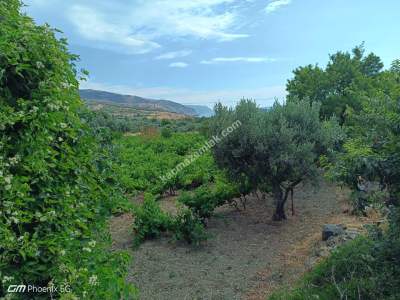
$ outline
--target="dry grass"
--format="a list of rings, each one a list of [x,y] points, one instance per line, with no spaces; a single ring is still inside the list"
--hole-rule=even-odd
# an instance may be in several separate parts
[[[310,258],[321,239],[321,229],[323,224],[330,223],[344,224],[349,228],[361,228],[367,222],[375,222],[375,220],[343,214],[343,208],[346,204],[349,191],[339,189],[323,181],[317,191],[309,187],[301,187],[295,191],[295,199],[296,215],[283,222],[272,222],[273,205],[271,199],[264,201],[250,198],[246,211],[238,211],[228,205],[217,209],[216,216],[210,219],[207,231],[213,236],[201,249],[195,249],[183,244],[172,243],[166,238],[146,242],[136,251],[131,250],[132,240],[132,216],[125,215],[114,218],[111,223],[111,230],[114,242],[114,248],[123,249],[130,249],[134,258],[128,280],[138,286],[141,292],[141,299],[174,299],[238,299],[265,300],[271,292],[280,287],[293,284],[305,272],[309,270],[312,264]],[[175,203],[177,197],[168,197],[160,201],[161,208],[173,214],[177,211]]]

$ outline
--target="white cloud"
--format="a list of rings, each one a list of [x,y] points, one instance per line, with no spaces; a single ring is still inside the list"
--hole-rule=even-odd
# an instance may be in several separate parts
[[[191,54],[193,52],[190,50],[179,50],[181,51],[177,51],[164,53],[154,58],[157,60],[165,60],[178,58],[183,57],[185,57]]]
[[[233,40],[239,38],[247,37],[247,34],[232,33],[237,21],[237,14],[231,5],[238,0],[193,0],[189,1],[175,0],[158,0],[156,1],[146,1],[138,2],[141,4],[135,6],[135,10],[132,14],[132,20],[141,26],[145,28],[145,34],[155,37],[160,36],[189,37],[188,36],[204,39],[213,39],[221,41]]]
[[[91,41],[97,41],[103,43],[97,47],[114,50],[125,53],[132,54],[137,54],[146,53],[161,46],[157,43],[138,36],[131,35],[129,28],[126,24],[110,23],[105,20],[105,15],[98,12],[87,7],[76,5],[71,8],[69,14],[70,20],[75,26],[79,33],[85,38]]]
[[[77,0],[71,0],[71,4],[67,10],[67,17],[81,36],[90,41],[102,42],[93,44],[92,46],[101,48],[114,46],[113,50],[131,53],[145,53],[160,47],[159,40],[163,38],[176,39],[189,37],[194,38],[221,41],[231,41],[236,39],[248,37],[248,34],[236,32],[240,28],[238,0],[193,0],[189,1],[175,0],[156,0],[152,1],[136,0],[130,0],[129,4],[121,2],[111,2],[104,0],[82,2]],[[52,3],[53,7],[56,8],[56,4]]]
[[[169,67],[181,68],[185,68],[189,65],[187,63],[183,62],[174,62],[170,64],[169,63]]]
[[[271,0],[269,4],[267,5],[265,9],[267,13],[271,13],[277,10],[283,6],[289,5],[291,2],[291,0]]]
[[[269,106],[273,104],[276,99],[283,101],[287,94],[285,86],[266,86],[257,88],[220,90],[194,90],[183,88],[157,87],[141,87],[135,88],[127,86],[117,85],[111,85],[88,81],[81,83],[81,88],[85,88],[101,90],[124,94],[133,95],[154,99],[166,99],[178,102],[184,104],[191,104],[206,105],[212,107],[216,102],[220,101],[227,105],[233,105],[243,98],[254,99],[260,106]]]
[[[276,61],[276,59],[267,57],[217,57],[210,60],[204,60],[199,63],[204,64],[215,64],[229,62],[240,62],[257,63],[268,62],[272,62]]]

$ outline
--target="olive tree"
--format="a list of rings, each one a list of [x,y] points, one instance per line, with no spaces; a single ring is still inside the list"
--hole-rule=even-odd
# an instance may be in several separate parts
[[[215,115],[210,122],[211,134],[218,135],[235,122],[240,121],[240,126],[230,133],[229,137],[221,140],[213,149],[213,153],[217,164],[228,171],[229,176],[232,181],[236,183],[243,196],[257,188],[258,178],[254,168],[255,164],[254,161],[255,147],[254,143],[257,129],[257,123],[261,113],[255,102],[248,100],[242,100],[234,110],[230,108],[225,107],[221,104],[217,104],[214,109]]]
[[[233,110],[217,106],[216,113],[212,123],[213,133],[217,132],[236,120],[240,120],[242,124],[239,128],[217,145],[214,150],[215,159],[220,166],[227,169],[229,174],[235,179],[245,175],[254,186],[261,190],[272,194],[276,204],[276,208],[273,219],[278,220],[286,219],[284,207],[289,195],[298,184],[304,181],[314,181],[318,173],[318,162],[320,155],[326,153],[340,137],[340,128],[334,119],[324,122],[320,121],[319,114],[320,104],[301,101],[295,101],[285,104],[275,103],[272,108],[265,110],[259,109],[254,102],[242,100]]]

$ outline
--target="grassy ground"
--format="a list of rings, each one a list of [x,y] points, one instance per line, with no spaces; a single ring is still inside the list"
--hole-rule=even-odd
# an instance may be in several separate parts
[[[311,255],[312,247],[320,238],[322,225],[326,223],[361,223],[356,218],[342,214],[345,193],[336,187],[321,181],[319,187],[314,189],[308,186],[298,188],[295,192],[295,217],[288,211],[288,220],[283,222],[272,222],[273,205],[271,199],[263,200],[250,197],[246,211],[239,211],[227,205],[218,209],[215,216],[209,221],[207,230],[211,235],[210,240],[200,248],[196,249],[186,245],[172,242],[167,238],[144,242],[137,250],[132,250],[132,216],[124,215],[114,218],[111,222],[111,228],[115,249],[131,249],[134,259],[128,279],[140,289],[141,299],[157,300],[180,299],[265,299],[276,287],[291,283],[312,266]],[[162,201],[161,208],[174,211],[174,197]]]

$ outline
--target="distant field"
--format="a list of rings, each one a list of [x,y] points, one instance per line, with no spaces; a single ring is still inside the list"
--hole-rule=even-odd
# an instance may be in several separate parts
[[[131,118],[138,117],[145,117],[149,119],[153,119],[162,120],[164,119],[169,120],[175,120],[192,119],[193,117],[187,115],[170,112],[151,110],[144,110],[126,106],[107,103],[93,102],[86,102],[87,106],[94,111],[103,111],[110,114],[114,116]]]

